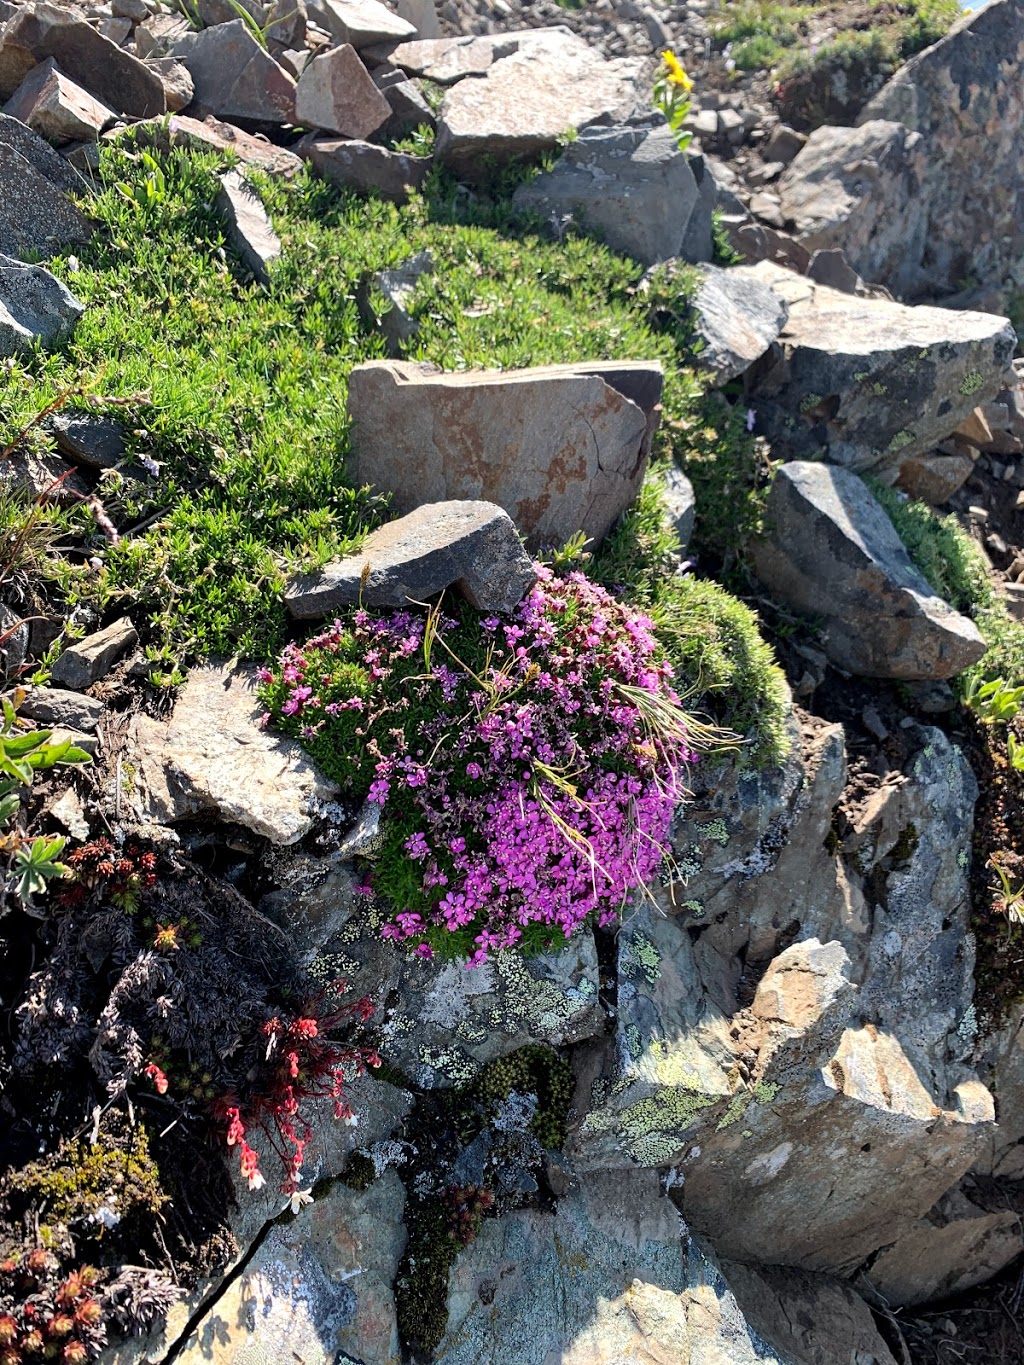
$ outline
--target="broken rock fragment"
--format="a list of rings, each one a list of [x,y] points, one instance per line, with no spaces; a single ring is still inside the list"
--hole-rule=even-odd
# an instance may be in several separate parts
[[[63,687],[79,690],[84,690],[106,675],[117,661],[121,657],[138,642],[138,635],[129,618],[123,617],[104,629],[67,647],[54,664],[51,671],[53,681]]]
[[[401,153],[359,139],[317,139],[307,145],[306,154],[319,175],[337,185],[379,195],[394,202],[405,202],[411,192],[421,189],[431,166],[432,158]]]
[[[354,367],[347,396],[353,425],[351,466],[354,479],[393,492],[395,509],[405,513],[425,501],[481,497],[504,508],[532,546],[560,545],[580,531],[598,542],[637,494],[646,466],[650,440],[660,412],[662,374],[660,362],[621,362],[550,366],[506,372],[443,373],[428,364],[379,360]]]
[[[354,48],[346,44],[313,58],[303,69],[296,91],[296,117],[300,123],[333,132],[348,138],[364,139],[382,127],[391,116],[391,106],[372,80]]]
[[[11,355],[38,340],[51,345],[59,341],[71,331],[84,311],[84,306],[61,281],[41,266],[28,264],[0,254],[0,355]]]
[[[452,501],[425,505],[369,535],[360,553],[332,563],[319,572],[293,577],[284,597],[290,614],[301,619],[324,616],[346,605],[398,607],[424,600],[453,585],[479,610],[510,612],[534,583],[534,570],[509,516],[498,507],[482,501]]]
[[[51,57],[34,69],[7,103],[3,111],[22,122],[58,146],[75,141],[96,141],[104,128],[116,120],[117,115],[110,109],[68,78]]]
[[[281,254],[281,242],[275,232],[264,207],[256,192],[240,173],[233,170],[220,176],[221,186],[217,201],[229,243],[236,252],[244,265],[258,282],[265,285],[270,281],[269,267]]]
[[[754,565],[761,580],[787,604],[826,621],[821,643],[831,661],[854,675],[920,681],[951,678],[979,660],[987,648],[976,626],[938,597],[914,566],[881,505],[855,473],[821,463],[797,461],[781,466],[776,475],[767,505],[767,534],[754,548]]]
[[[212,114],[219,118],[248,120],[273,124],[290,123],[295,121],[295,82],[256,40],[243,20],[238,19],[214,27],[184,34],[172,43],[170,51],[187,69],[194,83],[194,96],[190,109],[200,116]]]

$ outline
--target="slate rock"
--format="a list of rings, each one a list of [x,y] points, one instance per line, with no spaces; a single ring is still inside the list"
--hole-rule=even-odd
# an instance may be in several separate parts
[[[294,844],[312,828],[321,804],[334,796],[338,788],[319,773],[297,742],[266,731],[259,723],[263,710],[256,695],[256,670],[213,665],[193,670],[178,697],[170,721],[165,724],[140,715],[133,724],[131,747],[137,774],[135,798],[140,819],[166,824],[206,814],[239,824],[277,845]]]
[[[142,146],[154,146],[163,150],[171,146],[187,146],[202,150],[231,151],[241,162],[257,166],[268,175],[290,178],[302,171],[303,161],[296,153],[208,115],[203,121],[175,114],[170,119],[134,124],[130,130],[132,141]],[[105,135],[105,140],[117,140],[123,135],[123,131]]]
[[[976,626],[938,597],[914,567],[885,512],[860,478],[851,471],[814,462],[791,462],[778,469],[767,504],[768,533],[752,550],[756,571],[764,584],[791,607],[825,619],[822,643],[828,657],[842,669],[860,676],[918,680],[947,679],[965,670],[984,654],[986,646]]]
[[[0,603],[0,642],[0,671],[4,678],[11,680],[17,678],[27,658],[30,638],[30,624],[23,619],[21,614],[5,603]]]
[[[98,469],[112,468],[126,457],[125,430],[121,424],[111,419],[92,414],[64,411],[54,414],[48,421],[48,429],[52,431],[59,451],[74,462]]]
[[[305,145],[304,152],[317,174],[336,185],[378,195],[395,203],[405,202],[411,193],[422,188],[432,164],[432,158],[396,152],[369,142],[353,139],[332,139],[316,138]]]
[[[691,482],[681,470],[673,463],[665,472],[664,486],[665,490],[664,496],[669,519],[679,539],[679,553],[684,555],[693,533],[696,515],[695,493]]]
[[[296,1217],[272,1226],[251,1260],[197,1323],[175,1357],[185,1365],[195,1365],[215,1359],[222,1365],[243,1365],[254,1360],[254,1349],[267,1362],[288,1360],[298,1365],[342,1365],[346,1360],[381,1365],[400,1359],[393,1284],[407,1239],[403,1218],[405,1191],[397,1172],[387,1169],[364,1190],[355,1190],[338,1180],[324,1189]]]
[[[400,79],[386,85],[375,81],[384,94],[392,111],[387,127],[389,137],[401,138],[421,127],[436,128],[436,117],[417,85],[412,80]]]
[[[384,338],[390,355],[397,355],[418,333],[418,325],[408,312],[418,282],[424,277],[433,273],[433,255],[425,250],[408,259],[398,266],[377,272],[366,281],[358,293],[360,312],[365,324],[379,331]],[[381,295],[388,307],[379,318],[374,309],[374,300]]]
[[[147,65],[158,77],[163,87],[168,112],[173,114],[184,110],[192,102],[195,91],[194,82],[188,70],[182,63],[171,57],[155,57],[147,60]]]
[[[393,7],[396,13],[412,25],[420,38],[427,39],[440,37],[441,29],[435,0],[395,0]]]
[[[270,265],[280,257],[282,247],[257,192],[239,172],[233,170],[221,175],[217,203],[229,244],[258,283],[266,285],[270,282]]]
[[[161,116],[166,108],[162,85],[157,77],[144,63],[92,28],[81,14],[37,0],[23,7],[0,31],[0,98],[9,99],[32,69],[50,57],[56,60],[64,74],[116,113],[138,118]]]
[[[243,20],[238,19],[203,30],[184,34],[171,43],[169,55],[176,57],[188,70],[194,84],[194,96],[189,110],[200,118],[210,114],[220,119],[242,119],[273,124],[294,123],[296,116],[296,87],[294,81],[256,40]]]
[[[513,196],[513,207],[557,221],[569,216],[584,230],[595,229],[611,248],[649,265],[680,255],[692,214],[698,206],[698,187],[687,158],[681,151],[669,126],[644,120],[632,125],[585,128],[563,153],[553,169],[518,187]]]
[[[318,618],[358,601],[369,607],[400,607],[423,600],[453,585],[480,611],[510,612],[530,588],[535,578],[533,567],[507,514],[499,507],[483,501],[448,501],[418,506],[415,511],[372,532],[358,553],[330,564],[319,572],[294,576],[286,589],[285,602],[291,615],[299,619]]]
[[[1005,384],[1015,340],[1009,321],[993,314],[906,305],[880,298],[855,298],[806,280],[766,261],[752,267],[738,266],[739,278],[751,278],[772,288],[788,304],[789,316],[780,339],[781,362],[762,371],[751,391],[760,431],[770,439],[776,454],[792,458],[819,457],[860,471],[869,469],[885,482],[894,482],[903,461],[928,452],[948,436],[986,399],[995,397]]]
[[[417,28],[378,0],[316,0],[315,7],[318,16],[337,44],[349,44],[358,50],[375,44],[408,40],[417,37]]]
[[[482,79],[460,81],[445,97],[439,113],[435,155],[440,162],[468,180],[483,174],[486,165],[502,164],[552,149],[563,135],[593,123],[631,117],[639,102],[639,62],[629,59],[605,60],[581,39],[563,30],[547,30],[542,38],[535,35],[515,52],[491,64]]]
[[[660,412],[661,365],[656,361],[552,366],[505,372],[441,373],[428,364],[379,360],[355,367],[349,378],[348,398],[352,424],[352,478],[392,491],[397,512],[407,512],[422,502],[481,496],[505,509],[532,546],[559,545],[581,530],[598,542],[636,495],[643,477],[652,434]]]
[[[0,114],[0,251],[10,255],[34,253],[44,257],[52,256],[66,247],[88,241],[92,232],[90,224],[62,190],[69,188],[82,189],[83,183],[77,172],[42,139],[17,121]]]
[[[345,137],[364,139],[382,127],[390,117],[391,109],[385,97],[373,82],[352,45],[344,44],[314,58],[306,64],[299,79],[296,94],[296,117],[299,122],[340,134]]]
[[[28,492],[31,497],[45,503],[63,507],[71,506],[89,494],[89,486],[73,466],[63,459],[50,453],[19,449],[13,452],[0,463],[0,480],[4,485]]]
[[[20,708],[20,715],[49,726],[58,726],[83,732],[94,733],[105,709],[102,702],[77,692],[51,687],[34,687],[28,690]]]
[[[12,355],[39,340],[48,345],[56,344],[70,333],[85,310],[84,306],[64,284],[42,266],[25,264],[8,256],[0,255],[0,355]]]
[[[411,75],[419,76],[441,85],[449,85],[465,78],[484,75],[495,61],[515,53],[524,42],[530,41],[528,33],[510,33],[509,34],[447,38],[426,38],[398,44],[391,43],[376,45],[364,50],[364,60],[391,64]]]
[[[52,666],[51,675],[54,682],[63,687],[79,690],[89,687],[107,674],[117,661],[121,657],[138,642],[138,635],[129,618],[122,617],[106,628],[68,646]]]
[[[788,304],[767,284],[746,273],[706,265],[702,270],[703,279],[693,299],[695,334],[704,344],[696,359],[698,367],[709,372],[718,384],[723,384],[744,374],[778,339],[788,319]]]
[[[33,69],[4,107],[4,113],[19,120],[58,146],[77,140],[96,141],[101,133],[118,115],[64,75],[51,57]]]

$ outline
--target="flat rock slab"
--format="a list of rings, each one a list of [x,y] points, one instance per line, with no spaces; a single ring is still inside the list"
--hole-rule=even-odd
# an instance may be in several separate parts
[[[598,542],[636,496],[646,467],[651,435],[658,419],[662,377],[660,362],[616,362],[553,366],[506,372],[442,373],[429,364],[380,360],[352,368],[347,397],[352,421],[352,478],[393,492],[395,510],[405,513],[425,501],[480,497],[504,507],[532,547],[560,545],[581,530]]]
[[[277,124],[295,122],[295,81],[253,37],[244,20],[237,20],[180,36],[171,44],[170,53],[186,67],[194,83],[194,96],[190,109],[201,117],[210,114],[219,118],[240,119]]]
[[[1006,385],[1015,343],[1014,331],[1007,319],[986,313],[904,305],[884,299],[851,297],[805,279],[764,260],[754,267],[736,267],[737,276],[767,285],[786,301],[790,315],[781,335],[782,364],[767,368],[752,391],[760,431],[767,435],[776,453],[792,458],[819,457],[856,470],[871,470],[885,481],[894,482],[903,461],[928,452],[960,426],[979,403],[993,398]]]
[[[64,411],[56,413],[49,419],[48,428],[53,432],[59,451],[73,461],[99,469],[112,468],[126,457],[125,430],[118,422],[97,415]]]
[[[767,587],[789,605],[825,620],[822,644],[830,660],[855,675],[919,681],[951,678],[981,658],[987,648],[976,626],[937,596],[912,564],[888,517],[861,479],[853,472],[815,462],[792,462],[778,469],[768,501],[766,536],[753,547],[755,570]]]
[[[238,171],[233,170],[221,175],[217,204],[225,229],[227,240],[244,265],[258,282],[265,285],[270,283],[270,265],[281,256],[282,244],[256,191]]]
[[[416,27],[377,0],[318,0],[316,8],[322,16],[330,33],[337,43],[349,44],[358,50],[377,43],[408,40],[417,37]]]
[[[304,66],[296,91],[296,117],[300,123],[340,134],[348,138],[365,139],[384,125],[391,116],[391,108],[386,98],[374,83],[352,45],[344,44],[312,59]]]
[[[332,798],[338,788],[319,773],[297,742],[273,734],[260,727],[262,708],[257,700],[255,669],[208,666],[192,671],[180,694],[169,724],[141,716],[133,723],[132,760],[137,769],[135,797],[139,816],[144,820],[167,824],[207,813],[241,825],[278,845],[294,844],[311,829],[319,804]]]
[[[494,62],[518,51],[526,36],[520,32],[491,36],[471,36],[456,38],[428,38],[397,44],[383,44],[366,49],[364,55],[367,60],[390,64],[412,75],[419,76],[441,85],[450,85],[465,78],[484,75]]]
[[[67,688],[82,690],[90,686],[108,673],[118,659],[138,642],[138,635],[129,618],[123,617],[106,628],[67,647],[53,665],[51,673],[54,682]]]
[[[693,300],[696,336],[704,343],[695,363],[711,374],[717,383],[723,384],[744,374],[778,339],[786,324],[789,310],[785,300],[767,284],[747,274],[707,265],[702,271],[703,279]]]
[[[698,187],[687,157],[680,150],[671,130],[663,122],[657,127],[645,121],[632,126],[584,128],[579,137],[569,145],[552,170],[517,188],[513,197],[514,207],[560,220],[570,215],[582,229],[595,229],[611,248],[633,257],[648,266],[681,255],[692,215],[701,203]]]
[[[317,174],[336,185],[378,195],[393,202],[405,202],[411,192],[421,190],[432,164],[432,158],[396,152],[369,142],[355,139],[336,140],[318,138],[306,145],[305,153]]]
[[[20,708],[20,714],[28,718],[47,725],[91,733],[95,731],[104,709],[102,702],[77,692],[51,687],[35,687],[28,690]]]
[[[638,105],[641,62],[629,59],[605,60],[582,40],[563,30],[549,30],[542,40],[534,38],[511,55],[493,63],[481,79],[460,81],[446,96],[440,110],[435,153],[440,162],[469,180],[483,173],[485,167],[535,155],[553,147],[563,135],[596,122],[628,118]]]
[[[22,122],[58,146],[75,141],[96,141],[103,130],[118,118],[114,112],[65,75],[51,57],[32,71],[7,103],[4,112]]]
[[[130,132],[133,140],[144,146],[154,146],[165,149],[171,146],[187,146],[202,150],[231,151],[243,163],[255,165],[269,175],[290,178],[303,169],[303,160],[293,152],[209,115],[202,120],[176,115],[168,119],[136,124],[131,127]],[[120,137],[126,129],[105,135],[110,141]]]
[[[285,603],[291,615],[299,619],[320,618],[347,605],[363,604],[372,607],[400,607],[427,599],[453,585],[480,611],[510,612],[535,581],[534,569],[507,514],[492,503],[477,501],[447,501],[426,505],[370,534],[359,553],[329,565],[320,572],[294,576],[285,593]]]
[[[116,113],[138,118],[161,116],[167,110],[161,81],[145,64],[91,27],[80,13],[41,2],[24,6],[0,30],[0,98],[9,99],[34,67],[52,57],[67,76]]]
[[[8,256],[0,255],[0,355],[12,355],[38,341],[52,346],[70,333],[86,308],[64,284],[42,266],[25,264]]]
[[[398,266],[375,273],[361,286],[357,297],[362,318],[365,324],[378,330],[384,338],[390,354],[395,355],[418,334],[418,324],[408,311],[412,303],[417,285],[421,279],[433,273],[434,263],[431,251],[424,251],[408,259]],[[380,315],[376,311],[378,298],[383,298],[387,311]]]

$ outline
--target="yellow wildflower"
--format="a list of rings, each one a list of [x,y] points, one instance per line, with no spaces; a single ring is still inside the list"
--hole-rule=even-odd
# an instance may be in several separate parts
[[[676,56],[671,50],[667,49],[661,53],[666,69],[666,78],[669,83],[680,87],[688,94],[693,88],[693,83]]]

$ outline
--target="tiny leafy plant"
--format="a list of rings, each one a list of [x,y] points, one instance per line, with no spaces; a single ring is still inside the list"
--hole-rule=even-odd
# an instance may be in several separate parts
[[[608,926],[662,861],[698,726],[683,713],[672,685],[672,670],[654,636],[650,619],[576,571],[561,579],[539,564],[537,584],[507,619],[480,615],[467,607],[451,617],[439,607],[375,618],[362,608],[302,645],[287,646],[277,667],[262,672],[266,720],[299,739],[350,796],[378,806],[382,844],[366,884],[391,911],[383,935],[407,944],[421,957],[459,956],[479,965],[492,951],[517,946],[532,952],[563,944],[587,919]]]
[[[1024,927],[1024,883],[1015,889],[998,855],[991,855],[988,865],[995,875],[996,879],[991,886],[993,912],[1006,920],[1008,926]]]
[[[42,1246],[0,1259],[0,1365],[27,1365],[38,1360],[53,1361],[63,1365],[82,1365],[94,1359],[106,1341],[105,1314],[103,1304],[93,1291],[100,1277],[93,1267],[84,1266],[65,1275],[60,1272],[58,1258]]]
[[[673,51],[666,49],[661,54],[662,60],[655,78],[653,97],[654,106],[663,114],[675,137],[681,151],[685,151],[691,140],[692,135],[682,129],[691,107],[690,94],[693,88],[693,83]]]
[[[43,892],[50,880],[65,876],[67,869],[59,860],[66,841],[61,837],[33,837],[26,832],[21,805],[23,797],[32,786],[36,773],[61,765],[91,762],[90,755],[68,741],[53,741],[53,731],[19,728],[15,707],[9,698],[1,698],[3,720],[0,729],[0,852],[6,859],[6,872],[0,904],[0,914],[5,909],[7,898],[13,895],[24,905]]]
[[[1011,687],[1002,677],[984,683],[977,674],[970,678],[963,696],[964,703],[986,724],[1009,723],[1016,717],[1024,692],[1024,686]]]

